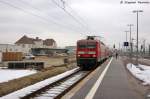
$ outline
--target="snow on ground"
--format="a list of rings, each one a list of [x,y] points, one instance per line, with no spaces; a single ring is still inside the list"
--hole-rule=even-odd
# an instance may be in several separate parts
[[[19,70],[5,69],[0,69],[0,83],[5,82],[9,82],[7,81],[19,78],[30,75],[36,73],[36,71],[34,70]]]
[[[150,70],[150,66],[142,65],[140,63],[139,67],[144,70]]]
[[[50,78],[45,80],[32,85],[19,90],[14,92],[2,97],[0,97],[0,99],[20,99],[20,97],[26,96],[26,95],[31,93],[39,89],[52,83],[59,80],[60,79],[69,75],[77,71],[78,69],[79,71],[79,68],[75,68],[75,69],[68,71],[65,72],[56,76]]]
[[[138,79],[142,81],[143,81],[143,85],[150,85],[150,66],[142,65],[140,64],[137,66],[130,63],[128,65],[127,63],[127,68],[132,74],[134,76]]]

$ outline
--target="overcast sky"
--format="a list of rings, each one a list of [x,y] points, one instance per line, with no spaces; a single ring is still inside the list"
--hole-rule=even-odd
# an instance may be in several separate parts
[[[103,37],[102,39],[107,45],[111,45],[115,44],[118,46],[120,41],[121,42],[125,41],[125,31],[130,29],[126,24],[134,24],[134,27],[132,27],[132,34],[133,38],[136,38],[136,14],[131,12],[134,10],[142,10],[145,12],[139,13],[139,32],[140,40],[145,39],[147,43],[150,43],[149,36],[150,38],[150,4],[120,4],[120,0],[63,0],[66,2],[64,6],[60,0],[0,0],[0,43],[8,43],[13,44],[17,40],[24,35],[31,37],[38,37],[44,39],[48,38],[52,38],[56,40],[57,44],[61,47],[71,45],[75,45],[77,40],[84,38],[88,35],[95,35]],[[58,7],[66,8],[67,13],[62,9]],[[148,0],[140,0],[143,1],[150,1]],[[55,4],[58,3],[59,7]],[[137,1],[137,0],[131,0],[133,1]],[[126,0],[127,1],[132,1],[130,0]]]

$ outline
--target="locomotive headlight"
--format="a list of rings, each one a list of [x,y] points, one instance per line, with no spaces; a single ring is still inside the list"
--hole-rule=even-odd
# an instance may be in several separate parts
[[[80,57],[80,55],[77,56]]]
[[[85,54],[85,52],[83,51],[79,51],[78,54]]]
[[[91,55],[94,57],[96,57],[96,55]]]

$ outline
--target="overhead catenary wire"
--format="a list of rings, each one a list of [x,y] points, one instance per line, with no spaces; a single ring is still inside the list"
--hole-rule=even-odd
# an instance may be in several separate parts
[[[28,5],[32,8],[36,10],[41,11],[39,8],[33,6],[29,3],[23,0],[17,0],[20,2],[24,3]]]
[[[75,21],[83,28],[87,31],[87,29],[89,33],[89,28],[83,25],[83,23],[82,23],[75,17],[69,12],[67,11],[64,5],[65,4],[63,0],[63,7],[58,4],[55,0],[51,0],[54,4],[60,8],[67,14]],[[61,1],[62,3],[62,0]],[[87,34],[86,33],[86,35],[87,35]]]
[[[62,0],[59,1],[64,2],[65,2],[65,8],[69,8],[73,13],[74,11],[75,16],[76,16],[80,19],[83,24],[84,22],[84,26],[85,25],[87,29],[90,33],[89,35],[95,35],[93,34],[97,32],[95,30],[90,27],[92,26],[89,26],[85,20],[78,14],[79,13],[75,11],[66,1]],[[86,16],[83,17],[86,18]]]
[[[39,12],[42,12],[43,13],[43,11],[37,7],[34,6],[28,2],[23,0],[17,0],[20,2],[30,7]],[[75,26],[75,25],[67,23],[68,24],[64,24],[62,25],[69,26],[69,28],[73,28],[74,29],[79,30],[78,27]],[[53,22],[57,23],[55,22],[60,22],[56,17],[54,18],[51,17],[48,13],[49,12],[45,13],[44,14],[50,18],[50,17],[54,20],[56,20]],[[59,16],[59,15],[58,14],[58,16]]]
[[[82,15],[82,18],[79,13],[78,15],[78,11],[77,13],[65,0],[65,7],[66,5],[70,10],[71,8],[72,13],[73,11],[74,13],[81,21],[82,22],[84,23],[87,28],[90,32],[91,35],[95,35],[92,33],[96,33],[96,31],[90,26],[89,25],[85,20],[86,18],[87,20],[87,16],[84,16],[84,19]],[[60,0],[63,1],[64,1],[64,0]]]
[[[44,18],[31,12],[29,12],[21,8],[7,2],[5,1],[7,0],[3,1],[1,0],[0,3],[2,3],[14,8],[19,10],[23,12],[31,15],[39,18],[45,21],[46,21],[48,20]]]
[[[51,25],[51,24],[57,25],[56,26],[60,26],[62,28],[62,27],[68,29],[68,30],[76,31],[70,27],[67,27],[67,26],[61,25],[62,24],[56,23],[56,22],[47,19],[48,19],[42,16],[41,16],[39,14],[35,14],[36,13],[30,12],[26,10],[13,4],[12,4],[8,2],[6,0],[5,1],[2,1],[2,0],[0,1],[0,3],[7,5],[13,8],[14,8],[21,11],[25,13],[33,16],[38,18],[44,21],[43,22],[44,22]],[[52,23],[50,24],[50,23]]]
[[[80,24],[81,27],[81,23],[73,16],[68,12],[67,11],[65,8],[65,6],[63,6],[63,7],[59,5],[56,1],[53,2],[53,0],[52,1],[58,8],[62,9],[62,12],[63,10],[66,14],[67,12],[67,15],[72,16],[70,17],[74,19],[74,21],[75,21],[79,24]],[[85,33],[79,33],[86,36],[88,35],[84,32]],[[82,26],[82,30],[84,28],[85,30],[85,27]],[[64,3],[63,2],[63,4],[64,4]]]
[[[67,6],[70,10],[71,8],[72,13],[73,11],[74,13],[81,21],[82,22],[84,23],[90,32],[91,32],[91,28],[90,30],[89,26],[81,16],[71,7],[70,6],[67,2],[65,2],[65,6]],[[64,0],[61,0],[61,2],[64,2]]]
[[[68,8],[74,13],[76,17],[78,17],[83,24],[84,26],[85,24],[85,27],[88,31],[90,36],[91,35],[95,35],[93,34],[97,32],[96,31],[92,29],[82,17],[71,7],[70,6],[66,1],[62,0],[60,0],[64,5],[65,7],[63,8]],[[85,15],[84,18],[86,18]]]
[[[71,17],[78,23],[81,25],[83,24],[81,23],[73,16],[64,8],[66,7],[62,7],[54,0],[52,0],[53,3],[63,10]]]
[[[19,0],[19,2],[21,2],[27,4],[29,6],[34,9],[37,10],[37,11],[42,12],[42,10],[39,9],[39,8],[32,6],[31,4],[23,0]],[[75,29],[75,26],[69,25],[69,24],[65,25],[66,26],[69,25],[69,27],[68,28],[74,28]],[[50,18],[52,16],[48,15],[48,13],[43,13],[46,15]],[[57,23],[58,22],[58,19],[55,18],[55,19],[52,20],[55,20],[54,22]],[[55,19],[56,19],[56,20]],[[57,22],[56,21],[57,21]],[[63,24],[64,25],[64,24]],[[73,29],[72,30],[73,30]]]

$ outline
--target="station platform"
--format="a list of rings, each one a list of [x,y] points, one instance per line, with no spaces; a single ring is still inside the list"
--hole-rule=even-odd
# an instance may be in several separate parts
[[[120,57],[119,59],[112,58],[112,62],[111,59],[109,60],[110,62],[111,60],[110,65],[108,61],[106,65],[104,65],[100,66],[96,72],[91,79],[88,80],[75,94],[70,97],[70,99],[141,99],[139,95],[129,86],[131,86],[127,78],[127,70],[126,72],[125,67],[122,62]],[[101,78],[102,74],[104,76]],[[105,73],[102,72],[106,71],[105,72]],[[107,71],[106,69],[107,67]]]

